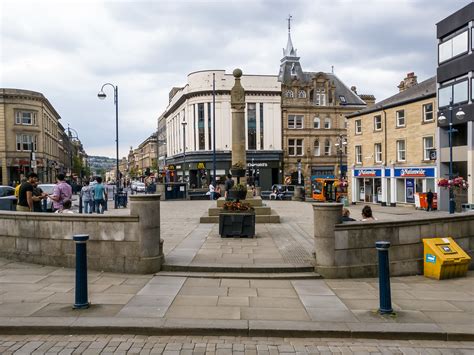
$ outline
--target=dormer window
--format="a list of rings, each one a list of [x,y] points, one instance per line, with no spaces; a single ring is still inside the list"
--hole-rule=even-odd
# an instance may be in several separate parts
[[[298,93],[298,98],[304,98],[302,99],[306,98],[306,91],[302,90],[301,89]]]
[[[319,106],[325,106],[326,104],[326,95],[323,89],[319,89],[321,90],[316,90],[315,100],[315,104]]]
[[[289,98],[294,98],[294,92],[291,90],[287,90],[285,94],[286,97]]]
[[[341,95],[340,94],[339,99],[341,104],[346,104],[347,102],[345,96]]]

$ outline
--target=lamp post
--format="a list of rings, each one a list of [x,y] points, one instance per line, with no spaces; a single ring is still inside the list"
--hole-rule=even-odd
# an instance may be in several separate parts
[[[183,183],[186,183],[186,128],[187,122],[183,120],[182,122],[183,130]]]
[[[335,145],[338,150],[339,160],[339,179],[342,180],[343,178],[343,172],[342,168],[343,160],[343,146],[344,148],[347,144],[347,142],[345,138],[341,133],[337,138],[337,143],[336,141]]]
[[[449,115],[449,124],[448,137],[450,154],[449,167],[449,213],[452,214],[455,212],[455,205],[453,189],[451,185],[453,178],[453,158],[452,135],[456,130],[453,129],[453,117],[452,113],[453,109],[453,100],[454,99],[450,98],[449,109],[448,107]],[[464,119],[465,114],[461,107],[456,114],[456,119],[460,120]],[[445,122],[446,118],[442,112],[437,121]]]
[[[214,184],[217,184],[216,169],[216,128],[215,123],[216,125],[215,118],[215,73],[213,73],[213,123],[213,173],[213,178]]]
[[[116,183],[117,191],[118,193],[120,189],[119,168],[119,148],[118,125],[118,86],[108,83],[104,84],[103,84],[101,89],[97,96],[98,96],[98,98],[102,100],[106,98],[106,95],[103,90],[105,86],[111,86],[114,90],[114,100],[116,115]],[[115,207],[116,208],[118,207],[116,202]]]

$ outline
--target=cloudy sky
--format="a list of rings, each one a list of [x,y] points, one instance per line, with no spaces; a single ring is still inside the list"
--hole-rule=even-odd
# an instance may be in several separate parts
[[[62,124],[76,129],[89,155],[115,156],[115,114],[111,87],[104,91],[110,96],[104,101],[97,100],[97,93],[103,84],[109,82],[119,86],[119,124],[120,156],[126,155],[130,146],[135,147],[155,130],[157,117],[166,109],[169,90],[174,86],[184,85],[189,72],[208,69],[223,69],[230,71],[237,67],[250,74],[277,74],[287,36],[287,14],[293,15],[292,37],[304,70],[330,72],[333,65],[336,74],[349,86],[355,85],[360,93],[374,94],[378,101],[397,92],[396,86],[407,72],[415,71],[420,82],[436,73],[436,23],[451,13],[468,4],[471,0],[284,0],[216,0],[212,1],[196,0],[101,1],[97,0],[65,1],[47,0],[2,0],[0,4],[1,41],[0,87],[25,89],[42,92],[62,116]]]

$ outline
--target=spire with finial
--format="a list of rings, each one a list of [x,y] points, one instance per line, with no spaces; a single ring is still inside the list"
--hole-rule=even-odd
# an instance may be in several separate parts
[[[288,22],[288,39],[286,49],[283,49],[283,55],[284,57],[291,56],[289,57],[294,57],[298,54],[296,54],[296,49],[294,49],[291,38],[291,23],[292,17],[293,16],[289,15],[287,20]]]

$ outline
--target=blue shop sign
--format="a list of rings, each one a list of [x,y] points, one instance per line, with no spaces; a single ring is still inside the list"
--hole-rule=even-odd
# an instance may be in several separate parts
[[[428,168],[409,167],[405,168],[395,168],[394,171],[394,177],[411,178],[418,178],[431,177],[435,177],[435,168]]]
[[[391,175],[391,169],[385,169],[385,177],[390,177]]]
[[[381,174],[382,170],[381,169],[369,168],[365,168],[361,169],[354,169],[354,176],[357,177],[380,177],[383,175]]]

